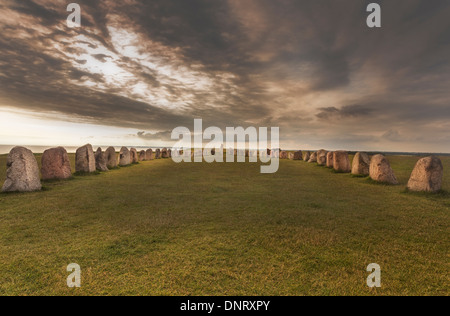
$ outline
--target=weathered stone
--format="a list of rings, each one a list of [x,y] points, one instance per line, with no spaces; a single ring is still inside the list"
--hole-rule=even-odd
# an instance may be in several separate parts
[[[290,160],[294,160],[294,155],[296,155],[292,152],[289,152],[288,155],[288,159]]]
[[[307,162],[309,161],[310,157],[310,153],[309,151],[305,151],[304,153],[303,151],[303,160]]]
[[[323,166],[325,166],[327,162],[327,157],[328,151],[322,149],[317,152],[317,161],[318,165]]]
[[[145,150],[141,150],[139,153],[139,161],[146,161],[146,152]]]
[[[7,165],[6,180],[2,188],[2,192],[29,192],[41,190],[42,186],[41,186],[38,163],[32,152],[24,147],[14,147],[10,152],[7,158]]]
[[[95,156],[93,150],[92,145],[88,144],[79,148],[78,148],[76,152],[75,165],[76,172],[91,173],[96,171],[96,163]]]
[[[195,149],[193,153],[194,155],[194,157],[203,157],[203,150],[201,149]]]
[[[389,162],[385,156],[381,155],[376,155],[372,157],[370,165],[370,171],[369,169],[370,176],[374,181],[391,184],[398,184],[398,181],[391,167]]]
[[[161,158],[165,158],[163,159],[169,158],[167,148],[163,148],[161,151]]]
[[[146,152],[146,160],[149,161],[154,159],[154,154],[152,149],[148,149]]]
[[[127,166],[131,164],[131,154],[127,147],[122,147],[119,154],[119,166]]]
[[[137,151],[135,148],[131,148],[130,151],[131,163],[135,164],[139,162],[139,159]]]
[[[51,180],[55,179],[59,180],[66,179],[72,177],[72,172],[69,158],[66,150],[62,147],[58,147],[56,148],[49,149],[44,152],[41,160],[42,164],[41,171],[43,181],[44,180]]]
[[[114,147],[110,147],[105,151],[104,155],[105,154],[106,165],[108,169],[112,169],[117,168],[117,158],[116,151]]]
[[[351,171],[351,167],[348,152],[344,151],[335,151],[333,154],[333,167],[335,171],[343,173],[350,173]]]
[[[103,153],[101,148],[98,148],[95,154],[96,165],[96,169],[99,171],[108,171],[106,158],[104,153]]]
[[[156,149],[155,154],[155,159],[161,159],[161,150],[160,149]]]
[[[288,153],[285,151],[281,151],[280,154],[280,159],[288,159]]]
[[[370,166],[370,159],[368,155],[369,154],[358,152],[355,156],[353,160],[352,170],[352,174],[357,175],[369,176]]]
[[[168,151],[168,158],[172,158],[172,150],[170,149],[168,149],[167,153]]]
[[[303,160],[303,156],[302,151],[298,151],[294,153],[294,156],[293,160]]]
[[[271,158],[279,158],[280,151],[278,150],[280,149],[272,149],[271,152]]]
[[[441,160],[437,157],[431,156],[419,160],[416,165],[412,173],[408,183],[407,188],[412,191],[434,192],[438,192],[442,189],[443,167]]]
[[[310,157],[308,161],[310,163],[316,163],[317,161],[317,152],[313,152],[310,156]]]
[[[333,159],[334,155],[334,152],[328,152],[327,155],[327,161],[326,166],[329,168],[334,168],[334,163]]]

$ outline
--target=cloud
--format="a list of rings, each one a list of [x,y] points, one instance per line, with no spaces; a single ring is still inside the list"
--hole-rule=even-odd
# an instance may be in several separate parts
[[[320,112],[315,115],[320,119],[326,120],[334,118],[340,119],[341,118],[352,118],[363,117],[371,115],[373,111],[373,109],[358,105],[348,105],[343,107],[339,109],[335,107],[319,108]]]
[[[336,141],[323,127],[324,120],[333,128],[334,134],[349,135],[341,144],[349,146],[360,141],[378,146],[377,141],[398,138],[397,131],[406,139],[414,139],[419,150],[428,146],[434,134],[447,134],[450,115],[448,86],[450,82],[450,8],[447,0],[401,0],[382,3],[383,25],[381,29],[370,29],[365,25],[367,1],[313,1],[229,0],[225,1],[177,0],[78,1],[82,8],[82,28],[70,29],[64,24],[67,14],[64,2],[47,0],[9,1],[1,3],[0,74],[0,105],[11,106],[34,113],[57,113],[73,121],[153,131],[135,136],[140,139],[167,136],[167,131],[179,126],[191,126],[194,118],[203,118],[205,124],[219,126],[281,126],[283,139],[291,144],[322,142],[321,148]],[[426,133],[421,136],[419,130],[409,126],[426,126]],[[307,136],[312,141],[302,141]]]

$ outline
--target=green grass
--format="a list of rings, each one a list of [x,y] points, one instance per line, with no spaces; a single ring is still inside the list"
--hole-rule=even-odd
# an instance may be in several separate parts
[[[169,159],[146,162],[93,176],[75,176],[72,180],[46,182],[44,192],[0,194],[0,295],[338,295],[449,295],[449,252],[450,158],[443,158],[445,173],[444,192],[440,194],[418,194],[406,192],[405,185],[418,157],[389,157],[401,185],[397,186],[376,185],[347,174],[337,174],[328,169],[299,161],[282,160],[278,174],[260,175],[258,164],[240,163],[208,164],[204,163],[176,164]],[[368,289],[366,267],[371,263],[378,263],[382,269],[382,289]],[[73,262],[78,263],[82,270],[82,288],[68,289],[66,266]],[[5,156],[0,156],[0,180],[5,178]]]

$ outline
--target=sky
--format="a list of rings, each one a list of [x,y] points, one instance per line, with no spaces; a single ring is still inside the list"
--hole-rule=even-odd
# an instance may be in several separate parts
[[[81,10],[81,28],[68,28],[66,21],[68,0],[1,0],[0,5],[0,145],[59,145],[74,146],[87,144],[123,146],[162,146],[172,144],[170,137],[173,128],[184,126],[193,129],[194,119],[203,119],[203,127],[279,127],[281,148],[304,149],[429,152],[450,152],[450,2],[446,0],[416,0],[376,1],[381,7],[382,28],[369,28],[366,23],[368,3],[375,1],[333,0],[302,1],[298,0],[123,0],[78,0]]]

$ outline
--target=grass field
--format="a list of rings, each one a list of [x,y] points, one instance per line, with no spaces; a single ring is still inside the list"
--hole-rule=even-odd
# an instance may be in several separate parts
[[[70,181],[45,183],[43,192],[23,194],[0,194],[0,295],[305,295],[449,295],[449,262],[450,158],[442,158],[445,170],[444,191],[440,195],[405,193],[405,185],[418,157],[388,157],[402,185],[388,186],[371,183],[368,179],[333,173],[328,169],[304,162],[283,160],[278,173],[270,175],[259,174],[259,165],[247,163],[222,164],[192,163],[176,164],[169,160],[157,160],[92,176],[76,177]],[[82,288],[68,289],[66,266],[72,262],[80,264],[82,271]],[[371,263],[378,263],[382,270],[382,289],[368,289],[366,267]],[[5,155],[0,157],[0,186],[5,178]]]

